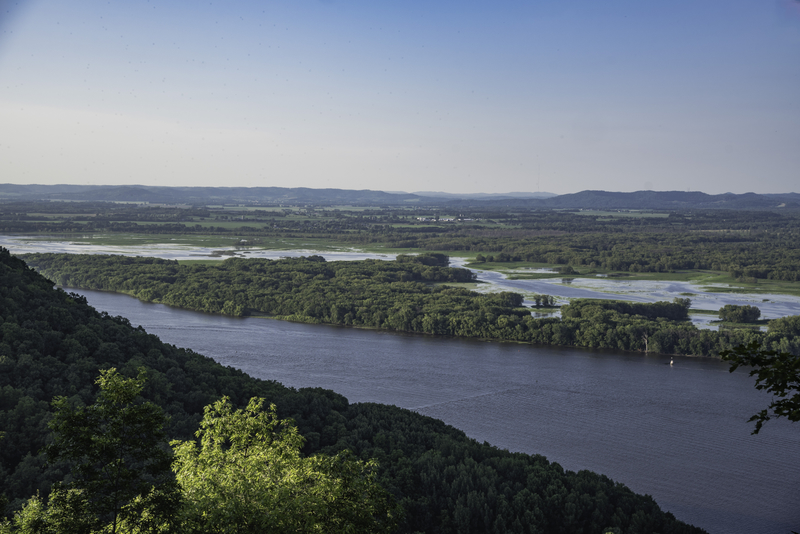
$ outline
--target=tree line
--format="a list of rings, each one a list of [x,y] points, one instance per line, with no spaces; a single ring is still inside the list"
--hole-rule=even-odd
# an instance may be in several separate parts
[[[517,292],[483,293],[438,284],[444,282],[466,282],[475,279],[470,271],[442,266],[448,261],[444,255],[400,256],[399,261],[368,260],[327,262],[318,256],[273,260],[232,258],[215,265],[185,265],[175,261],[150,258],[97,255],[37,254],[25,256],[27,262],[60,286],[123,292],[149,302],[157,302],[199,311],[237,316],[260,314],[307,323],[321,323],[494,340],[672,354],[712,356],[741,344],[761,341],[772,349],[794,353],[800,352],[800,338],[775,331],[727,330],[721,332],[698,329],[688,321],[689,299],[677,299],[673,303],[627,304],[622,302],[578,299],[561,308],[561,318],[534,318]]]

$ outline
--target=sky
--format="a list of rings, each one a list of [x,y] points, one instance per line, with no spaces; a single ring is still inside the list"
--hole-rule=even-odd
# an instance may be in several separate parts
[[[125,184],[191,186],[267,186],[473,193],[674,190],[774,193],[800,192],[800,0],[675,0],[668,2],[633,0],[257,0],[104,0],[0,0],[0,184]]]

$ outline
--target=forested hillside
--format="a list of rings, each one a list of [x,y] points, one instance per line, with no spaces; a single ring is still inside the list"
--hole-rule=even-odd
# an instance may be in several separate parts
[[[213,265],[198,264],[188,265],[164,259],[100,255],[34,254],[25,256],[26,261],[56,283],[69,287],[124,292],[146,301],[162,303],[199,311],[232,315],[264,314],[282,319],[485,339],[660,353],[716,356],[720,351],[756,341],[783,352],[800,353],[800,337],[782,330],[759,331],[747,330],[701,331],[688,321],[689,300],[634,305],[608,301],[576,300],[562,307],[562,318],[533,318],[521,295],[508,292],[489,294],[433,284],[437,282],[461,282],[473,280],[471,271],[446,267],[446,255],[400,256],[398,261],[369,260],[328,262],[318,256],[273,260],[232,258]]]
[[[227,394],[236,406],[244,406],[251,396],[260,396],[277,405],[279,416],[293,418],[306,439],[303,453],[333,453],[348,449],[361,459],[376,458],[380,463],[379,482],[394,496],[405,512],[399,532],[551,532],[596,533],[608,527],[627,533],[679,533],[702,532],[661,511],[650,497],[637,495],[606,477],[586,471],[571,473],[539,456],[509,453],[467,438],[463,433],[439,421],[403,409],[367,403],[351,405],[341,395],[323,389],[290,389],[274,382],[258,380],[188,350],[167,345],[121,318],[98,313],[80,297],[52,288],[53,283],[27,267],[24,262],[0,248],[0,430],[3,434],[0,452],[0,487],[8,500],[7,515],[37,491],[46,497],[52,483],[65,477],[65,464],[47,464],[41,450],[49,438],[47,423],[52,417],[51,400],[60,395],[81,406],[93,403],[98,392],[93,382],[101,369],[115,367],[128,376],[136,376],[139,367],[145,367],[148,378],[142,395],[162,407],[170,417],[168,437],[187,440],[197,428],[203,407]]]

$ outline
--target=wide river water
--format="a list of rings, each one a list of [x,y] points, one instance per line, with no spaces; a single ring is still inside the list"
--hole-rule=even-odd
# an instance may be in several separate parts
[[[80,290],[95,308],[123,316],[169,343],[190,348],[259,378],[273,379],[292,387],[326,387],[344,395],[352,402],[376,402],[396,405],[442,420],[466,432],[471,437],[508,450],[542,454],[570,470],[588,469],[604,474],[638,492],[652,495],[663,509],[714,534],[783,533],[800,529],[800,428],[782,420],[768,422],[759,435],[752,436],[748,417],[768,404],[771,397],[756,390],[747,372],[728,373],[726,364],[710,359],[676,357],[672,367],[668,357],[473,341],[284,322],[258,318],[237,319],[148,304],[124,295]]]

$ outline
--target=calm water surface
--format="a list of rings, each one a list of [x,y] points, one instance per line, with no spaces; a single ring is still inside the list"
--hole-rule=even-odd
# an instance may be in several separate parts
[[[666,357],[470,341],[301,324],[254,318],[239,319],[203,314],[142,302],[123,295],[80,290],[95,308],[123,316],[169,343],[190,348],[260,378],[273,379],[293,387],[325,387],[343,394],[352,402],[377,402],[401,406],[445,421],[475,438],[509,450],[541,454],[571,470],[587,469],[604,474],[640,493],[651,494],[663,509],[712,533],[785,533],[800,529],[800,427],[781,421],[770,421],[758,436],[750,436],[749,416],[767,405],[770,397],[753,389],[753,381],[745,372],[727,373],[727,366],[715,360],[676,357],[671,368]]]
[[[501,273],[489,271],[479,271],[479,279],[490,283],[496,288],[510,291],[539,293],[562,297],[561,302],[575,298],[585,298],[620,299],[641,302],[672,301],[675,297],[690,298],[694,309],[709,310],[717,310],[728,304],[741,305],[752,305],[761,309],[761,319],[772,319],[793,315],[800,315],[800,297],[792,295],[749,293],[733,293],[717,292],[691,282],[576,278],[568,283],[562,283],[563,279],[511,280]]]

